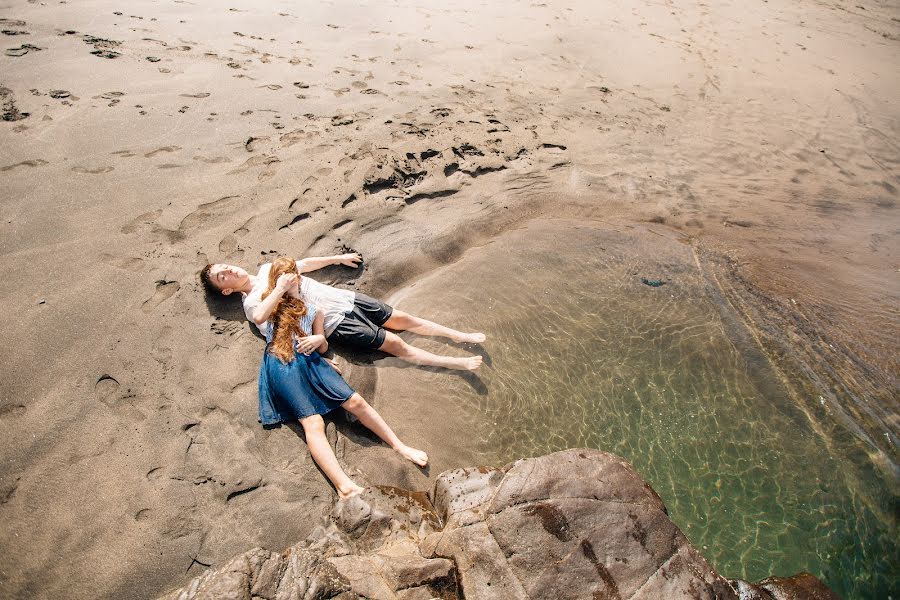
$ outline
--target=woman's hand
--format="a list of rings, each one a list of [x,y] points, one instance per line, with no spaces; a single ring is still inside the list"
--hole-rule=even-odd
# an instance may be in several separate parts
[[[301,338],[297,343],[297,350],[305,355],[309,355],[325,342],[325,337],[322,335],[311,335]]]
[[[297,275],[292,273],[284,273],[279,276],[276,282],[275,290],[282,294],[282,295],[293,287],[298,281]]]
[[[356,268],[362,260],[362,256],[358,253],[348,253],[346,254],[338,255],[336,258],[339,264],[352,268]]]

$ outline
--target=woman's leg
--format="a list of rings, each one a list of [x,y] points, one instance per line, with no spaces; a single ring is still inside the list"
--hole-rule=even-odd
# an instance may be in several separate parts
[[[410,331],[419,335],[438,336],[448,338],[457,343],[480,343],[485,341],[486,337],[483,333],[464,333],[442,325],[409,314],[394,308],[390,318],[382,326],[390,329]]]
[[[482,362],[482,357],[478,355],[460,358],[437,355],[415,347],[408,344],[395,334],[391,332],[386,332],[385,341],[379,348],[379,350],[398,357],[408,362],[419,365],[440,367],[459,370],[474,370],[480,367]]]
[[[312,415],[299,420],[305,432],[308,447],[313,458],[337,490],[339,495],[342,499],[357,494],[364,489],[349,478],[339,464],[325,434],[325,425],[321,415]]]
[[[428,459],[427,454],[420,450],[409,447],[400,440],[375,409],[370,406],[359,393],[355,393],[341,406],[346,410],[358,418],[360,422],[372,431],[396,451],[412,462],[423,467],[427,465]]]

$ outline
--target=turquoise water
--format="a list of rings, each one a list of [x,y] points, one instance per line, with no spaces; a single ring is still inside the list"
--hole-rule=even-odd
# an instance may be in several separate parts
[[[639,228],[599,228],[558,221],[507,234],[488,247],[472,252],[440,276],[420,282],[400,307],[449,316],[488,333],[488,365],[480,373],[483,388],[454,377],[451,402],[472,421],[482,449],[498,463],[572,447],[592,447],[625,456],[663,498],[674,520],[723,576],[752,580],[807,571],[819,576],[844,598],[898,598],[897,502],[867,464],[858,464],[861,453],[841,455],[838,445],[818,434],[811,424],[824,415],[807,415],[753,345],[736,334],[689,246]],[[657,289],[641,283],[641,277],[668,280]]]

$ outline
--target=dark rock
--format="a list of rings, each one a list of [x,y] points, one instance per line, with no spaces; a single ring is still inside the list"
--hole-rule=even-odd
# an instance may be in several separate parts
[[[838,596],[831,591],[827,586],[814,576],[805,572],[789,577],[769,577],[755,584],[740,580],[731,580],[730,582],[737,592],[740,600],[839,600]]]

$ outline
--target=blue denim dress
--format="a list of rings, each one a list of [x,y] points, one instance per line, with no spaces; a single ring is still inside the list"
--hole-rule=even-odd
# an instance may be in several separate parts
[[[308,356],[296,351],[292,361],[285,364],[269,352],[269,344],[267,343],[260,368],[258,388],[259,408],[259,419],[263,426],[298,420],[316,414],[324,415],[338,408],[353,395],[354,391],[329,363],[315,351]],[[309,313],[301,320],[301,327],[308,331],[315,313],[315,307],[308,306]]]

